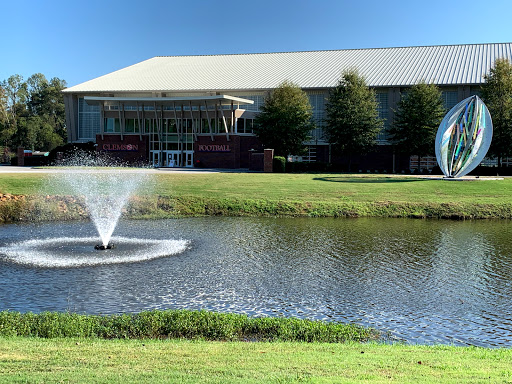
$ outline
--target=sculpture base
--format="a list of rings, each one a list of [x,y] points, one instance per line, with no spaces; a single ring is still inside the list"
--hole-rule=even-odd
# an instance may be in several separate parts
[[[504,180],[504,178],[502,177],[487,177],[469,176],[457,177],[435,176],[422,176],[421,178],[425,179],[434,180],[456,181],[483,181],[500,180]]]

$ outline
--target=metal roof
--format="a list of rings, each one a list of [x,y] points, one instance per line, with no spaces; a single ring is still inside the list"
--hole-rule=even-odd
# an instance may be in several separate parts
[[[484,82],[483,75],[487,73],[497,58],[506,58],[512,61],[512,43],[479,44],[362,49],[319,51],[199,56],[178,56],[156,57],[66,89],[64,92],[145,92],[149,91],[168,92],[228,90],[232,91],[244,90],[273,89],[285,80],[291,81],[303,88],[327,88],[335,86],[343,71],[350,68],[356,68],[365,78],[368,85],[373,87],[410,86],[422,80],[439,85],[478,84]]]

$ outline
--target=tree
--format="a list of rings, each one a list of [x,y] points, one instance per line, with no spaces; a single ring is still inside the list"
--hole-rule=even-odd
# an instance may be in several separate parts
[[[45,116],[41,117],[42,116],[37,116],[22,117],[19,119],[17,132],[15,136],[15,139],[19,146],[22,146],[28,149],[48,151],[56,147],[64,144],[63,139],[56,133],[52,124],[47,120]]]
[[[0,83],[0,87],[2,88],[5,95],[7,114],[7,119],[0,134],[0,136],[5,143],[9,145],[15,146],[19,145],[13,139],[13,137],[17,132],[18,119],[22,116],[26,116],[27,111],[26,109],[27,87],[21,75],[12,75],[6,80]]]
[[[481,88],[481,96],[487,107],[491,116],[493,125],[493,138],[488,152],[490,156],[498,159],[498,166],[501,167],[502,163],[502,157],[512,156],[512,64],[506,59],[496,59],[493,69],[492,67],[489,73],[484,76],[485,81]]]
[[[7,123],[8,119],[8,111],[7,100],[7,96],[6,92],[0,82],[0,130],[3,125],[3,124]]]
[[[411,87],[402,97],[398,104],[393,123],[389,131],[392,141],[400,152],[410,155],[416,155],[420,158],[434,153],[435,149],[435,138],[440,124],[446,112],[443,103],[441,92],[436,85],[426,83],[422,81]]]
[[[55,133],[62,139],[57,142],[67,141],[67,133],[65,125],[65,111],[64,100],[61,92],[66,86],[66,82],[58,78],[52,78],[49,83],[42,74],[34,74],[27,81],[29,92],[28,106],[32,116],[38,116],[41,120],[41,127],[45,127],[45,131],[50,130],[53,132],[44,132],[45,137],[53,137]],[[48,144],[56,140],[42,140]],[[44,149],[51,149],[55,146],[51,146],[51,148]]]
[[[304,142],[309,138],[310,132],[314,127],[312,120],[312,109],[307,94],[298,87],[298,85],[288,81],[284,81],[266,97],[260,113],[256,116],[254,131],[266,147],[274,149],[274,153],[278,156],[299,155],[303,153],[304,149]]]
[[[7,132],[8,116],[7,97],[6,93],[0,82],[0,162],[9,162],[9,148],[5,145],[7,142]]]
[[[0,136],[1,144],[14,148],[18,146],[23,146],[31,149],[50,150],[66,142],[67,134],[65,124],[65,114],[64,101],[61,92],[66,86],[65,81],[54,77],[49,82],[42,73],[35,73],[25,83],[20,75],[14,75],[0,83]]]
[[[2,145],[6,142],[7,138],[6,136],[7,131],[9,114],[8,116],[7,94],[0,82],[0,145]]]
[[[377,136],[383,127],[383,120],[378,117],[378,104],[374,91],[367,86],[364,78],[358,74],[357,70],[352,69],[344,72],[336,87],[330,91],[326,106],[326,123],[325,132],[330,143],[335,145],[343,154],[349,155],[349,161],[348,170],[350,171],[353,154],[366,154],[376,143]]]
[[[6,80],[0,82],[0,88],[2,88],[2,102],[5,113],[4,121],[1,125],[0,138],[3,144],[10,146],[17,146],[18,144],[14,138],[18,129],[18,121],[21,116],[26,116],[27,112],[26,106],[27,92],[27,87],[21,75],[12,75]]]

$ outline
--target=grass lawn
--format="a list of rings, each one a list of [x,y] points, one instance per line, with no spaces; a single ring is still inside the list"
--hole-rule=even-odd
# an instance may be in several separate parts
[[[389,175],[311,174],[220,173],[163,173],[154,175],[150,183],[145,183],[138,193],[164,196],[179,197],[243,199],[262,199],[275,201],[332,202],[346,201],[359,202],[376,202],[381,201],[423,203],[427,202],[438,203],[492,203],[497,204],[512,203],[512,180],[459,182],[438,180],[428,180],[409,176]],[[71,191],[52,189],[51,184],[45,181],[49,178],[47,174],[0,173],[0,193],[25,194],[65,194]]]
[[[291,343],[283,342],[262,343],[189,341],[185,340],[111,340],[89,339],[47,339],[15,337],[11,338],[0,338],[0,382],[11,383],[40,382],[105,383],[117,382],[124,383],[170,383],[351,383],[358,382],[381,383],[396,382],[419,383],[512,383],[512,350],[434,346],[420,346],[360,344]]]
[[[127,216],[133,218],[161,218],[181,216],[221,215],[240,216],[315,216],[338,217],[405,217],[474,219],[493,218],[512,219],[512,179],[489,181],[445,181],[398,175],[320,174],[211,173],[177,173],[163,172],[151,174],[142,184]],[[55,177],[45,173],[18,174],[0,174],[0,193],[39,196],[72,195],[72,191],[62,183],[57,183]],[[28,220],[21,210],[35,212],[48,207],[52,213],[45,213],[45,217],[55,220],[66,220],[80,218],[74,213],[81,208],[68,207],[62,215],[62,209],[44,202],[38,206],[23,206],[23,203],[5,204],[0,203],[0,222]]]
[[[258,199],[300,201],[316,201],[335,202],[340,201],[367,202],[384,201],[407,202],[463,202],[486,203],[491,201],[498,203],[507,202],[512,203],[512,179],[497,181],[454,182],[439,180],[428,180],[414,177],[370,175],[322,174],[177,174],[173,175],[158,175],[154,193],[162,195],[174,195],[202,197],[212,196],[242,199]]]

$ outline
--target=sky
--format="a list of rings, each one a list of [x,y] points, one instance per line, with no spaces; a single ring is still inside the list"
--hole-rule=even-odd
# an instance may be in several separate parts
[[[157,56],[230,54],[371,48],[437,45],[512,42],[512,0],[431,0],[427,1],[411,0],[252,0],[166,0],[79,0],[0,0],[1,17],[0,28],[0,82],[17,73],[26,79],[35,73],[42,73],[49,79],[57,77],[66,81],[69,87]]]

